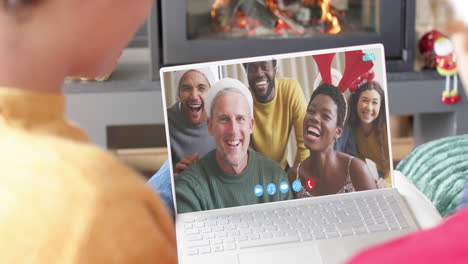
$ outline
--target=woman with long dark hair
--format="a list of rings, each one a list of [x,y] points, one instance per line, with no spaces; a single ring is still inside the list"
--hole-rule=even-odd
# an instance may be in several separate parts
[[[345,136],[339,140],[337,149],[354,156],[358,157],[363,160],[369,159],[375,162],[379,174],[379,178],[383,178],[390,184],[390,163],[388,145],[388,137],[386,121],[386,116],[385,93],[379,84],[373,80],[362,85],[351,95],[349,105],[349,115],[347,127],[344,132]]]

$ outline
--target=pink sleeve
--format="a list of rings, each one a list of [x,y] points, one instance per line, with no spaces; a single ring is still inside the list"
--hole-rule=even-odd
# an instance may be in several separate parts
[[[381,264],[392,263],[410,263],[414,264],[421,263],[468,263],[468,228],[465,227],[468,225],[468,208],[456,214],[448,219],[443,223],[435,228],[416,232],[403,237],[366,250],[351,258],[348,264],[358,264],[377,263]]]

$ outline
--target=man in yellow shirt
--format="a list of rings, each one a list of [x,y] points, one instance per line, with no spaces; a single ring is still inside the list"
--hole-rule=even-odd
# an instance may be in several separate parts
[[[64,119],[65,106],[62,91],[63,82],[66,76],[80,76],[93,77],[105,75],[115,65],[120,53],[144,19],[153,1],[149,0],[130,1],[126,0],[0,0],[0,167],[2,171],[0,178],[0,263],[176,263],[177,259],[173,227],[167,211],[157,196],[144,184],[144,180],[109,154],[93,146],[88,142],[85,133]]]
[[[294,166],[309,156],[309,154],[303,143],[303,120],[306,112],[307,104],[302,90],[297,80],[288,78],[276,78],[277,69],[276,60],[244,63],[250,90],[254,97],[254,117],[256,121],[254,131],[252,135],[252,147],[257,151],[267,156],[281,165],[282,169]],[[297,150],[293,164],[287,164],[287,148],[289,136],[294,126]]]

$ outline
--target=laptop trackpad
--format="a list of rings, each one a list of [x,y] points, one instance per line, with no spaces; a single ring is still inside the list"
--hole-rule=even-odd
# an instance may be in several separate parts
[[[281,248],[262,250],[264,251],[256,250],[255,252],[241,253],[239,255],[239,264],[254,264],[263,263],[274,264],[297,263],[322,263],[321,257],[316,245],[312,245],[302,246],[303,245],[292,248]]]

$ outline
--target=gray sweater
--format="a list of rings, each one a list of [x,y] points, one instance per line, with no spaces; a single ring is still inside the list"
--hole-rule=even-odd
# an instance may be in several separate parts
[[[200,159],[211,150],[215,149],[215,140],[208,132],[208,128],[206,123],[198,125],[194,125],[187,121],[180,111],[179,105],[179,101],[178,101],[167,109],[170,139],[172,162],[173,166],[182,159],[186,155],[192,155],[196,152],[200,153]]]

